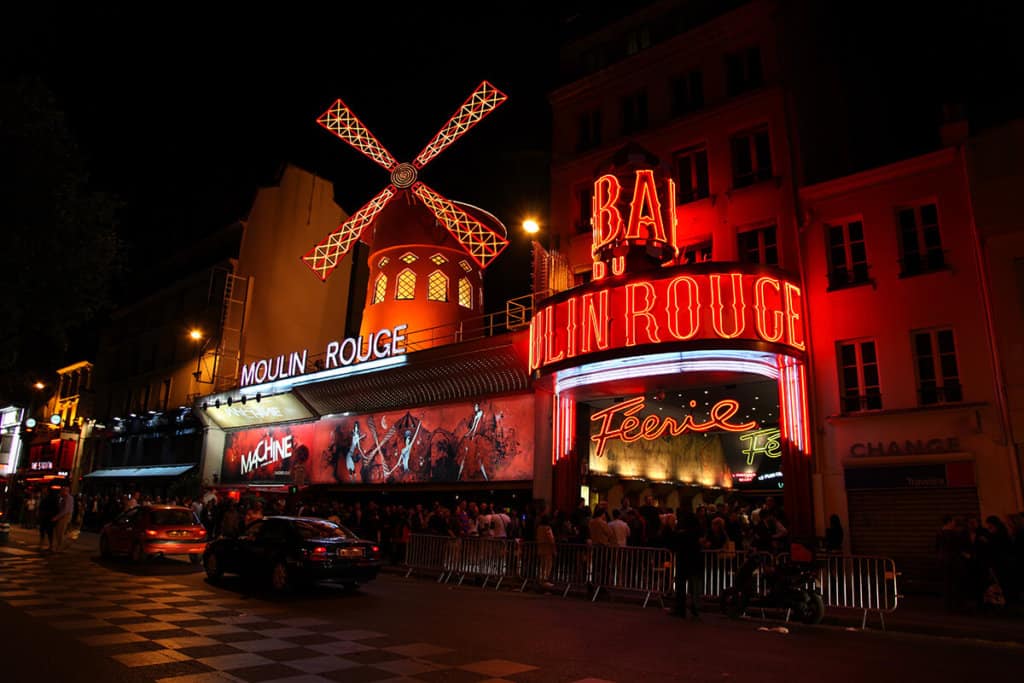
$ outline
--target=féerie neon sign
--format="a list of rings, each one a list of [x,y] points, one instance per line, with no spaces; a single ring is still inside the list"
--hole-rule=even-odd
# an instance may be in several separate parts
[[[704,422],[699,422],[691,415],[686,415],[680,420],[670,417],[662,417],[652,414],[642,419],[636,415],[645,409],[645,397],[641,396],[611,406],[591,414],[591,421],[599,424],[597,434],[591,436],[591,440],[596,444],[595,457],[602,457],[608,441],[619,440],[625,443],[632,443],[641,440],[656,440],[667,434],[677,436],[685,432],[696,432],[700,433],[716,430],[731,432],[745,432],[757,427],[756,421],[734,424],[729,421],[739,412],[739,403],[733,399],[724,399],[717,402],[709,410],[710,419]],[[618,415],[623,417],[617,426],[613,427],[612,422]],[[690,408],[696,407],[696,401],[690,401]]]

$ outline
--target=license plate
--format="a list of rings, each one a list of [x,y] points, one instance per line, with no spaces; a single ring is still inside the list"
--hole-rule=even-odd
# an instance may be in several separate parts
[[[356,557],[364,557],[364,549],[357,547],[355,548],[345,548],[339,549],[338,554],[341,557],[345,557],[349,558]]]
[[[174,537],[178,537],[185,536],[188,532],[177,530],[173,531],[169,531],[167,536]]]

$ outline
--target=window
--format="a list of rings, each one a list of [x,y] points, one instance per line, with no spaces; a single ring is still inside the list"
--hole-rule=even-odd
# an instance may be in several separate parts
[[[376,279],[374,285],[374,292],[371,304],[377,304],[383,302],[386,296],[387,284],[388,279],[386,274],[380,273]]]
[[[472,286],[467,278],[459,278],[459,305],[465,308],[472,309],[473,305],[473,297]]]
[[[739,253],[741,261],[745,263],[754,263],[764,265],[778,265],[778,254],[776,234],[776,226],[765,227],[740,233],[739,238]]]
[[[411,300],[415,298],[416,275],[411,269],[405,269],[398,274],[395,299],[400,300]]]
[[[642,90],[623,97],[621,101],[622,111],[622,134],[626,135],[646,129],[648,125],[648,107],[647,94],[646,90]]]
[[[826,225],[829,289],[837,289],[853,285],[863,284],[869,282],[868,269],[862,223],[859,219],[845,224]]]
[[[920,331],[913,334],[918,383],[919,399],[921,405],[958,402],[962,400],[962,388],[959,381],[958,366],[954,335],[951,329]]]
[[[388,265],[390,261],[389,257],[385,256],[380,259],[380,260],[378,264],[378,268],[383,268]]]
[[[767,127],[763,127],[735,135],[731,140],[731,144],[733,168],[733,184],[735,188],[739,188],[749,186],[772,177],[772,166],[770,137]]]
[[[727,94],[733,96],[760,87],[763,82],[763,75],[760,51],[759,47],[755,46],[726,56],[726,78]]]
[[[671,87],[671,110],[673,115],[680,115],[697,110],[704,105],[704,97],[702,71],[696,70],[679,76],[672,80]]]
[[[444,273],[438,270],[431,273],[428,277],[428,286],[427,299],[433,301],[448,302],[448,278]]]
[[[582,234],[591,232],[592,228],[591,221],[592,217],[593,189],[593,184],[588,184],[579,188],[576,193],[576,197],[578,205],[578,214],[579,218],[576,223],[576,230],[577,234]]]
[[[626,49],[627,55],[632,55],[644,49],[650,48],[650,32],[648,27],[642,27],[627,34]]]
[[[676,153],[673,157],[675,173],[677,204],[683,204],[709,197],[709,181],[707,152],[704,146],[686,149]]]
[[[602,122],[600,110],[594,110],[580,114],[578,125],[577,151],[581,152],[593,149],[601,145]]]
[[[936,204],[931,203],[918,206],[897,209],[901,251],[901,276],[909,276],[945,268],[945,263],[939,230]]]
[[[464,260],[459,260],[459,266],[467,273],[471,272],[472,268],[468,261]]]
[[[707,241],[683,247],[682,263],[687,264],[693,264],[706,262],[711,260],[712,256],[712,243]]]
[[[443,265],[449,260],[440,253],[436,253],[429,258],[435,265]]]
[[[401,256],[400,259],[403,263],[410,264],[418,260],[417,256],[411,252],[407,252]]]
[[[879,373],[875,345],[874,341],[860,341],[839,343],[839,368],[841,384],[841,405],[843,413],[858,412],[868,410],[880,410],[882,406],[879,378]]]

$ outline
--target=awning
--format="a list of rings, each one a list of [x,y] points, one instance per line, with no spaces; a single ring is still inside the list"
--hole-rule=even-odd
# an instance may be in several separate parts
[[[187,465],[109,468],[97,470],[83,476],[83,478],[123,478],[166,477],[176,477],[195,467],[194,463]]]

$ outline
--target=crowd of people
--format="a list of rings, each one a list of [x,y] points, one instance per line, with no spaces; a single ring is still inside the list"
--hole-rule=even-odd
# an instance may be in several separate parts
[[[557,546],[566,543],[618,547],[659,547],[690,555],[690,564],[701,562],[700,550],[787,552],[791,541],[786,513],[772,496],[757,504],[737,500],[673,509],[656,504],[649,495],[637,507],[626,497],[617,508],[602,502],[592,508],[581,498],[573,510],[537,508],[532,502],[518,506],[462,499],[448,505],[439,502],[405,504],[298,498],[271,494],[231,496],[208,491],[196,498],[120,493],[71,495],[67,487],[52,487],[26,496],[19,510],[22,526],[39,529],[40,547],[58,552],[65,546],[67,535],[81,529],[97,531],[131,507],[146,503],[185,505],[193,510],[212,537],[240,535],[251,522],[271,514],[292,514],[329,519],[380,545],[385,558],[396,565],[403,562],[410,535],[419,533],[456,538],[521,539],[537,543],[541,564],[549,564]],[[1009,515],[1006,522],[993,515],[983,520],[946,516],[936,538],[936,551],[946,609],[952,612],[1018,604],[1024,587],[1024,514]],[[819,551],[843,552],[845,534],[838,516],[832,514],[824,537],[815,540]]]
[[[936,538],[936,548],[942,572],[944,607],[951,613],[970,611],[989,611],[1007,606],[1016,608],[1020,603],[1024,586],[1024,514],[1011,514],[1006,523],[997,516],[989,516],[982,521],[976,517],[946,516]]]

